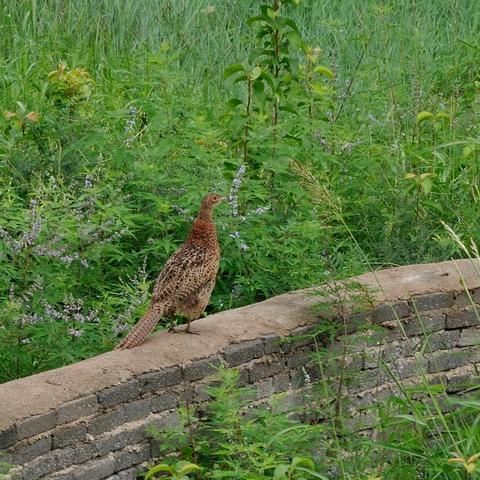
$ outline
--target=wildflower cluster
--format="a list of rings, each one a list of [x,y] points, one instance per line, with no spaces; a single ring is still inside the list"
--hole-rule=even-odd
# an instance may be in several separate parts
[[[125,145],[128,149],[131,147],[135,138],[136,122],[138,111],[135,106],[129,106],[127,112],[128,116],[125,125],[124,131],[126,135]]]

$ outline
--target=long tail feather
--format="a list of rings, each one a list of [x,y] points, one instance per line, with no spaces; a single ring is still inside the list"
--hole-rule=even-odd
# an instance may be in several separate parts
[[[139,321],[133,329],[115,349],[127,349],[142,345],[149,336],[163,315],[164,308],[160,305],[152,305],[149,309]]]

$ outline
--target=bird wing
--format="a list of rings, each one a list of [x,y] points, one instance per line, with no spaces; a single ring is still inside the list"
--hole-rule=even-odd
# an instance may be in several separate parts
[[[193,293],[206,282],[214,278],[218,270],[219,262],[219,256],[211,250],[199,245],[189,244],[185,244],[172,255],[166,263],[157,280],[153,291],[152,302],[159,302],[167,300],[171,300],[180,301]]]

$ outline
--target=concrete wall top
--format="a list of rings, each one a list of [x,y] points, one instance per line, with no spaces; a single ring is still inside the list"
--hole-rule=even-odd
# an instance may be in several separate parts
[[[231,344],[252,340],[271,334],[286,337],[297,328],[318,321],[319,315],[314,313],[310,307],[319,302],[319,297],[312,295],[312,289],[284,294],[256,304],[216,314],[195,322],[194,326],[199,335],[187,335],[162,332],[155,335],[142,346],[129,350],[109,352],[78,363],[0,385],[0,431],[23,419],[55,410],[65,403],[100,391],[143,374],[168,368],[177,365],[184,365],[199,359],[210,357],[224,351]],[[359,276],[352,279],[372,289],[376,304],[409,299],[413,296],[436,292],[456,292],[480,287],[480,262],[471,260],[459,260],[439,263],[407,266],[377,271]]]

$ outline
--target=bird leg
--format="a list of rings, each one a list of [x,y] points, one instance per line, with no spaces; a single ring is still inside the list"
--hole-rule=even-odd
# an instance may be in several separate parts
[[[194,334],[200,335],[199,334],[199,332],[192,331],[190,328],[191,322],[189,319],[187,326],[185,330],[185,333]]]

